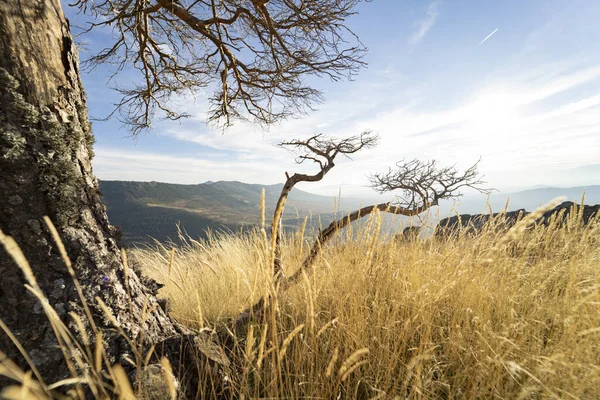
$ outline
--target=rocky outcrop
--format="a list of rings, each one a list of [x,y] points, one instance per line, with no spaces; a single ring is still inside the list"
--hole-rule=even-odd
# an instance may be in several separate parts
[[[464,214],[451,217],[440,220],[435,230],[435,235],[439,237],[448,236],[455,234],[461,229],[466,230],[466,234],[475,234],[481,231],[490,220],[498,217],[499,215],[504,214],[504,218],[497,220],[499,229],[507,229],[511,227],[522,218],[529,214],[524,208],[518,210],[504,213],[486,214],[473,214],[475,215]],[[545,213],[536,220],[536,224],[547,225],[553,221],[553,217],[561,219],[561,224],[564,224],[569,216],[573,211],[581,213],[582,223],[586,225],[593,221],[600,211],[600,204],[596,205],[586,205],[580,206],[570,201],[566,201]]]
[[[459,231],[461,228],[467,231],[465,233],[474,234],[480,232],[489,221],[498,218],[501,214],[505,215],[498,220],[498,227],[505,228],[510,228],[520,219],[530,213],[523,209],[504,213],[484,214],[473,214],[475,215],[466,214],[458,215],[440,220],[435,230],[435,236],[448,236]]]
[[[551,210],[543,214],[537,222],[547,225],[551,220],[554,215],[561,219],[563,224],[566,220],[572,211],[579,212],[581,213],[582,223],[587,226],[600,212],[600,204],[594,205],[583,205],[583,207],[570,201],[565,201]]]

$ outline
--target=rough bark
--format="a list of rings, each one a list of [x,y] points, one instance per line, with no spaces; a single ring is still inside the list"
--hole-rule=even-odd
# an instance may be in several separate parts
[[[179,336],[183,331],[158,305],[154,293],[147,288],[134,271],[130,271],[126,282],[121,254],[113,234],[91,165],[93,136],[87,114],[85,95],[80,78],[78,56],[59,0],[0,0],[0,129],[0,230],[14,238],[31,264],[39,284],[62,319],[70,326],[68,312],[74,312],[84,317],[83,309],[72,280],[43,220],[45,214],[53,221],[65,246],[97,325],[104,333],[104,344],[111,362],[118,362],[121,355],[131,352],[96,304],[95,297],[102,298],[128,336],[149,345]],[[44,378],[49,382],[64,378],[68,372],[48,321],[38,301],[24,287],[25,279],[17,266],[0,245],[0,316],[28,351]],[[17,351],[7,336],[0,330],[0,348],[14,359],[19,359]],[[142,320],[143,308],[152,311]]]
[[[281,247],[283,238],[283,226],[282,222],[285,205],[294,186],[300,182],[307,182],[320,181],[330,169],[334,166],[333,161],[328,164],[316,175],[308,175],[295,173],[290,177],[286,171],[286,181],[283,186],[280,195],[276,204],[271,231],[274,249],[273,271],[276,282],[279,282],[285,278]]]

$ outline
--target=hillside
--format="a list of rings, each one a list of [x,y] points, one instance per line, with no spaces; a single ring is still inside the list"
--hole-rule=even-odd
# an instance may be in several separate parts
[[[266,216],[268,225],[283,184],[270,185],[248,184],[235,181],[208,182],[195,185],[172,184],[155,182],[101,181],[100,187],[107,205],[109,220],[124,232],[123,244],[148,243],[154,239],[164,242],[169,240],[178,241],[178,226],[193,238],[206,238],[206,231],[234,231],[247,228],[260,223],[260,200],[262,189],[265,188]],[[580,201],[582,193],[586,189],[586,204],[600,204],[600,186],[565,188],[538,188],[512,193],[494,193],[488,200],[494,211],[499,211],[505,207],[507,199],[510,199],[509,210],[524,208],[531,211],[559,196],[565,196],[572,201]],[[322,196],[295,189],[291,194],[284,212],[284,228],[295,230],[303,221],[305,216],[313,216],[310,220],[312,228],[318,227],[320,218],[322,225],[330,222],[334,215],[334,197]],[[486,196],[469,196],[460,200],[458,211],[471,214],[486,212]],[[384,231],[401,229],[400,217],[386,215]],[[339,208],[343,211],[356,210],[360,205],[359,199],[343,199]],[[450,212],[449,204],[445,204],[440,214],[443,219]]]
[[[206,237],[205,231],[237,230],[260,223],[260,200],[262,189],[265,188],[266,217],[268,222],[271,217],[281,190],[282,184],[270,185],[249,184],[238,182],[210,182],[194,185],[187,185],[152,182],[100,181],[100,185],[108,210],[109,220],[123,231],[125,244],[148,242],[153,238],[160,241],[176,240],[178,236],[177,224],[192,237]],[[327,220],[331,219],[334,208],[334,198],[312,194],[301,190],[295,189],[291,194],[284,212],[284,225],[294,229],[304,217],[320,215]],[[356,207],[359,202],[351,199],[342,202],[342,209]]]

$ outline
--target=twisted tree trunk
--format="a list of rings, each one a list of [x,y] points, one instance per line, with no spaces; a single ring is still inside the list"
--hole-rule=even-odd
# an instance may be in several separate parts
[[[65,246],[99,330],[103,332],[105,349],[111,362],[119,362],[120,355],[131,351],[97,305],[96,297],[102,299],[127,335],[133,339],[139,339],[147,346],[180,336],[186,332],[165,314],[158,304],[154,293],[146,287],[134,271],[129,271],[127,283],[122,259],[91,166],[93,137],[87,113],[85,95],[80,78],[78,55],[59,0],[0,0],[0,129],[0,230],[14,238],[28,260],[40,286],[63,321],[71,326],[69,312],[85,316],[76,289],[43,218],[46,214],[54,223]],[[25,279],[19,268],[0,245],[0,317],[29,352],[33,361],[47,382],[54,382],[69,374],[50,325],[38,300],[24,287]],[[19,359],[19,354],[8,336],[0,330],[0,349],[14,359]]]
[[[425,207],[406,208],[388,203],[379,204],[367,206],[353,212],[337,220],[332,221],[328,226],[319,232],[300,268],[288,277],[282,277],[277,289],[283,292],[301,280],[303,273],[310,274],[313,266],[323,247],[337,232],[343,229],[351,223],[359,219],[367,216],[376,210],[397,215],[410,216],[415,216],[438,204],[437,200]],[[260,318],[263,314],[268,303],[268,298],[263,297],[240,314],[233,323],[235,329],[238,330],[244,327],[251,318]]]

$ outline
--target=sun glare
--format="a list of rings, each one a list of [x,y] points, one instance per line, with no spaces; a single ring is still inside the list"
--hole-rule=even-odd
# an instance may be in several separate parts
[[[465,123],[468,128],[478,131],[482,134],[497,133],[501,132],[506,133],[515,126],[519,119],[517,96],[508,93],[497,91],[498,92],[490,91],[479,95],[466,107],[466,119]]]

